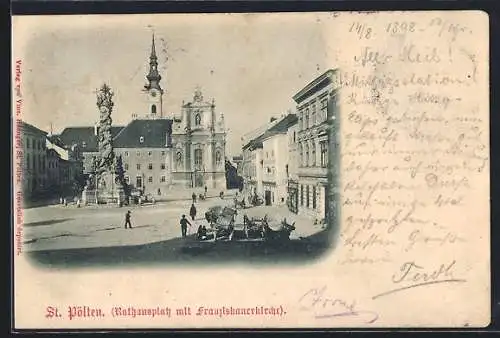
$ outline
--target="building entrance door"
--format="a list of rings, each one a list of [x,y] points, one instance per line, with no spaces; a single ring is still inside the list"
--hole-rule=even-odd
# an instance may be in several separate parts
[[[266,190],[265,193],[265,205],[271,205],[271,200],[272,196],[271,195],[271,191]]]
[[[205,185],[204,174],[201,172],[194,172],[193,175],[193,186],[196,187],[204,187]]]

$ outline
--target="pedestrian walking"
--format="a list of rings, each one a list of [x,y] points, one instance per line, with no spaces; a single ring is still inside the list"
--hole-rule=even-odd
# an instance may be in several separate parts
[[[189,224],[191,227],[191,223],[186,219],[185,215],[182,215],[182,217],[180,221],[182,236],[182,237],[186,237],[187,233],[187,225]]]
[[[196,208],[194,204],[193,203],[190,209],[190,215],[193,221],[194,221],[196,216],[197,212]]]
[[[125,215],[125,228],[126,230],[128,225],[128,228],[132,229],[131,220],[131,212],[132,211],[128,210]]]
[[[204,196],[206,200],[207,194],[207,186],[205,186],[204,189]]]
[[[193,191],[192,198],[192,202],[195,203],[196,203],[196,195]]]

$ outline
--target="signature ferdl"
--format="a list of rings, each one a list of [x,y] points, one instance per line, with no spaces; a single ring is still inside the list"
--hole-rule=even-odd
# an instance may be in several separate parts
[[[454,277],[454,269],[456,265],[456,261],[454,260],[450,262],[440,264],[439,267],[425,267],[420,265],[413,261],[404,263],[400,268],[392,277],[392,282],[394,287],[387,291],[377,294],[371,298],[374,299],[400,292],[410,290],[416,288],[426,287],[438,284],[463,283],[467,280]]]
[[[348,301],[338,298],[328,296],[327,287],[324,286],[319,288],[312,288],[302,295],[299,300],[300,310],[303,311],[308,311],[314,314],[315,319],[321,319],[345,317],[355,317],[361,321],[370,324],[378,320],[378,314],[372,311],[359,310],[355,302],[353,301]]]

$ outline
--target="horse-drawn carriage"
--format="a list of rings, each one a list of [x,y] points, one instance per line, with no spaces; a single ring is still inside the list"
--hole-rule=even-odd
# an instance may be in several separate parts
[[[245,240],[243,241],[254,240],[277,241],[289,240],[291,232],[295,229],[295,223],[289,224],[285,218],[279,222],[271,222],[267,215],[263,217],[249,217],[244,214],[242,224],[236,222],[237,211],[233,208],[227,207],[220,209],[214,209],[207,218],[210,224],[206,238],[214,239],[214,241],[221,240]]]

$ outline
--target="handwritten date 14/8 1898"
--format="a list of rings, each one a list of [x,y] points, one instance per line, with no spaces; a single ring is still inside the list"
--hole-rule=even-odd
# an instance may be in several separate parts
[[[328,296],[328,291],[326,286],[316,288],[312,288],[309,290],[299,298],[299,302],[300,310],[309,312],[313,315],[315,319],[333,319],[346,318],[350,317],[363,323],[372,324],[378,320],[379,316],[376,312],[358,309],[357,305],[355,301],[350,301],[340,298]]]

